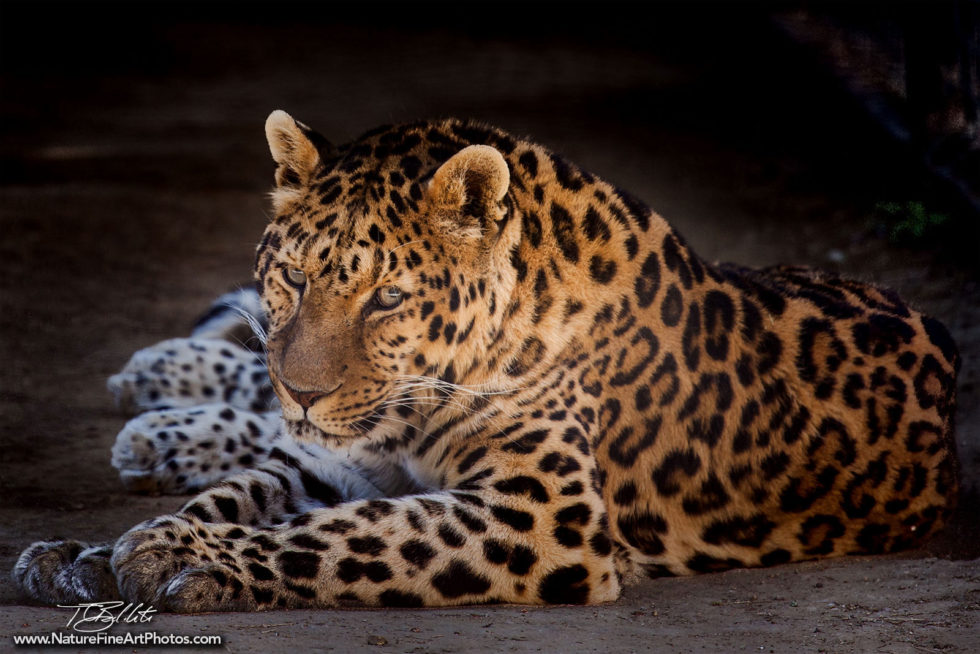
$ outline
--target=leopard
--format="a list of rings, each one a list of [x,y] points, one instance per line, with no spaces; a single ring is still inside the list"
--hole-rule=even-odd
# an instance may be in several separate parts
[[[377,128],[342,146],[278,109],[264,126],[275,167],[271,218],[255,252],[255,286],[233,303],[262,346],[259,353],[232,342],[241,320],[213,309],[201,331],[142,352],[109,384],[125,409],[138,414],[118,436],[112,459],[131,490],[195,494],[177,512],[145,521],[111,542],[42,541],[27,548],[14,566],[14,581],[30,598],[47,603],[117,598],[178,612],[347,607],[425,607],[467,604],[600,604],[616,600],[625,585],[651,579],[919,547],[949,520],[958,491],[954,422],[958,353],[943,324],[912,309],[890,289],[799,265],[756,268],[704,261],[661,216],[638,199],[536,142],[472,120],[440,119]]]

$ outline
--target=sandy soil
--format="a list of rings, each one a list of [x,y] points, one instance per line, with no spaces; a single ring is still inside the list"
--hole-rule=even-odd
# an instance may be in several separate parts
[[[546,32],[497,30],[500,24],[455,16],[436,21],[390,19],[382,29],[354,19],[304,25],[254,16],[236,25],[178,19],[124,33],[69,15],[45,23],[44,38],[30,15],[4,18],[0,145],[0,528],[0,651],[11,647],[11,633],[46,633],[65,624],[66,611],[26,605],[4,577],[21,549],[35,540],[65,536],[102,542],[145,518],[174,509],[182,498],[127,496],[109,464],[109,447],[124,421],[114,410],[104,384],[134,350],[184,332],[212,297],[249,277],[253,247],[267,218],[264,193],[272,179],[261,126],[269,110],[282,107],[340,142],[382,122],[438,115],[474,116],[546,143],[596,173],[634,191],[671,220],[704,257],[761,265],[783,261],[821,265],[892,286],[951,327],[963,353],[958,440],[965,490],[960,517],[927,550],[899,556],[847,559],[650,582],[631,588],[613,605],[584,608],[468,607],[454,610],[277,612],[253,615],[158,616],[149,627],[160,633],[223,635],[231,652],[377,649],[410,652],[511,651],[903,651],[980,651],[980,539],[977,492],[980,470],[980,288],[976,269],[951,255],[953,242],[915,249],[893,248],[874,229],[874,202],[922,200],[942,206],[911,162],[876,131],[835,87],[769,31],[762,15],[722,15],[714,26],[667,13],[648,30],[584,18]]]

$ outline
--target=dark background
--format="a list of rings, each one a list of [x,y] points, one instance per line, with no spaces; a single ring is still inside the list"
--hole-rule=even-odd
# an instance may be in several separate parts
[[[249,279],[252,254],[267,218],[266,195],[273,170],[261,126],[270,111],[280,107],[340,143],[378,124],[449,115],[478,118],[546,144],[593,172],[632,191],[666,217],[706,259],[764,265],[782,262],[818,265],[893,287],[950,326],[963,352],[958,435],[965,489],[960,517],[923,555],[969,560],[979,555],[976,489],[980,474],[980,312],[974,123],[958,72],[964,70],[975,91],[976,3],[849,4],[785,3],[401,3],[4,3],[0,5],[0,568],[7,569],[30,541],[58,536],[102,540],[181,501],[124,494],[109,463],[109,447],[125,420],[114,411],[104,383],[137,349],[183,333],[215,295]],[[946,598],[944,639],[955,638],[980,584],[974,561],[969,583],[931,574],[922,581]],[[943,82],[911,98],[904,90],[910,30],[928,55],[913,62],[923,79]],[[894,638],[875,631],[845,642],[858,649]],[[785,643],[827,644],[819,637],[786,630]],[[830,569],[847,583],[863,575],[844,564]],[[0,606],[20,602],[10,585],[2,586]],[[752,589],[754,578],[718,576],[739,588]],[[620,602],[626,610],[645,598],[634,595]]]

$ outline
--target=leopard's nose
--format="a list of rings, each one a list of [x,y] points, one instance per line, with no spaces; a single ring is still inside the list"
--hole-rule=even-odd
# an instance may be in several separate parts
[[[337,384],[334,388],[327,391],[303,391],[293,388],[289,384],[282,382],[283,387],[291,398],[305,410],[309,409],[314,404],[319,400],[335,392],[342,384],[342,382]]]

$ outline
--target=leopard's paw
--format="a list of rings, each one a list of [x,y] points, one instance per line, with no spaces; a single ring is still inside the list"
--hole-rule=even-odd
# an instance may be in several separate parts
[[[147,493],[182,494],[199,491],[212,485],[224,478],[254,466],[266,460],[272,443],[278,438],[279,417],[273,414],[258,414],[234,408],[224,404],[212,404],[193,408],[148,412],[130,420],[118,435],[112,449],[112,465],[119,470],[122,483],[130,492]]]
[[[26,549],[17,560],[12,573],[14,583],[27,595],[33,599],[48,604],[69,604],[119,599],[120,595],[109,560],[112,549],[112,544],[91,546],[75,541],[45,541],[35,543]]]
[[[274,407],[275,400],[263,359],[255,353],[223,340],[203,338],[177,338],[164,341],[135,353],[121,372],[109,378],[107,387],[113,395],[118,408],[128,415],[134,415],[144,411],[188,407],[219,401],[244,409],[263,411]]]
[[[184,613],[214,611],[242,611],[255,609],[253,597],[246,591],[236,571],[226,563],[218,560],[218,554],[224,551],[218,540],[221,536],[212,530],[213,525],[207,525],[190,516],[167,516],[138,525],[122,536],[113,551],[111,562],[123,597],[130,602],[145,602],[160,610]]]

